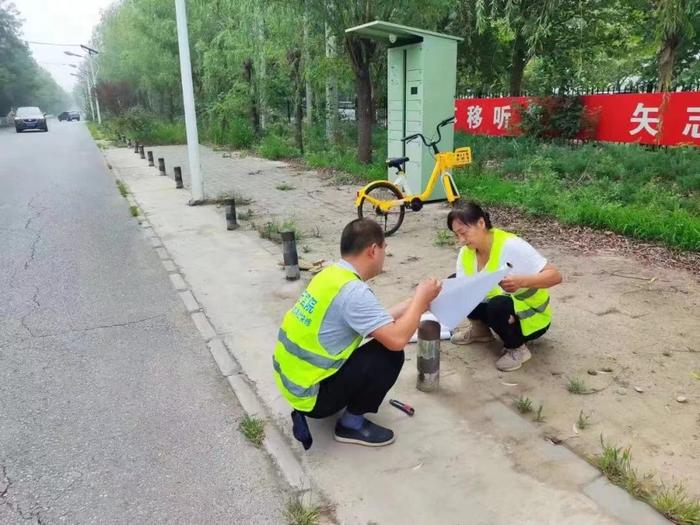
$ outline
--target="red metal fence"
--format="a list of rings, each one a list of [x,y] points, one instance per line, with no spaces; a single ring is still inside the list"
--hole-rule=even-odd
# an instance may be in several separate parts
[[[592,128],[585,138],[590,140],[671,146],[678,145],[689,145],[700,146],[700,90],[691,92],[596,94],[581,96],[585,111],[591,118]],[[455,107],[456,124],[454,129],[473,134],[499,136],[512,136],[520,133],[517,125],[519,121],[518,107],[526,107],[536,97],[500,97],[496,98],[469,98],[457,99]]]

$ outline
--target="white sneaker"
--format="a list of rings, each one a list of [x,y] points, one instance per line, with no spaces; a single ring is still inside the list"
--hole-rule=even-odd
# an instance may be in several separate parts
[[[500,357],[496,363],[497,369],[507,372],[516,370],[521,368],[522,364],[531,359],[531,354],[525,343],[519,347],[514,349],[507,349],[501,358]]]
[[[490,342],[494,340],[493,334],[488,326],[483,321],[475,320],[471,320],[470,323],[466,328],[455,331],[450,340],[454,345],[465,345],[478,342]]]

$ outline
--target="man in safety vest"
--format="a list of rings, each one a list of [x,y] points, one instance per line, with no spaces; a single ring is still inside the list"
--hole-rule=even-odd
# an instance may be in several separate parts
[[[369,219],[356,219],[349,223],[342,232],[340,244],[341,260],[315,276],[296,303],[286,314],[279,332],[273,358],[274,376],[279,389],[293,408],[292,417],[294,434],[307,450],[312,445],[312,439],[305,417],[324,418],[345,409],[335,427],[334,437],[337,441],[372,446],[388,445],[394,441],[394,432],[370,421],[363,414],[376,413],[386,394],[396,381],[404,361],[403,349],[417,328],[422,314],[440,291],[441,282],[429,278],[418,285],[412,298],[386,311],[365,282],[382,272],[386,247],[383,231],[377,223]],[[365,337],[373,338],[361,346]]]

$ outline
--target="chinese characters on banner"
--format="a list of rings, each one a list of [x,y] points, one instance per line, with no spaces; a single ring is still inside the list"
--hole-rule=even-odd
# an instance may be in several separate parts
[[[631,142],[661,145],[691,145],[700,146],[700,92],[679,92],[675,93],[646,93],[585,95],[581,97],[587,114],[592,115],[595,127],[590,138],[594,140],[616,142]],[[467,133],[496,136],[510,136],[519,134],[517,125],[519,121],[518,107],[527,107],[529,97],[503,97],[499,98],[480,98],[458,99],[455,106],[456,129]]]

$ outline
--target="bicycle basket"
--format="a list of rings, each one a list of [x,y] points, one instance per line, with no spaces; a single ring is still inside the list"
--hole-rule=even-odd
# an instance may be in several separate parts
[[[467,165],[472,162],[471,147],[462,147],[464,148],[459,148],[454,151],[454,165],[458,167]]]

